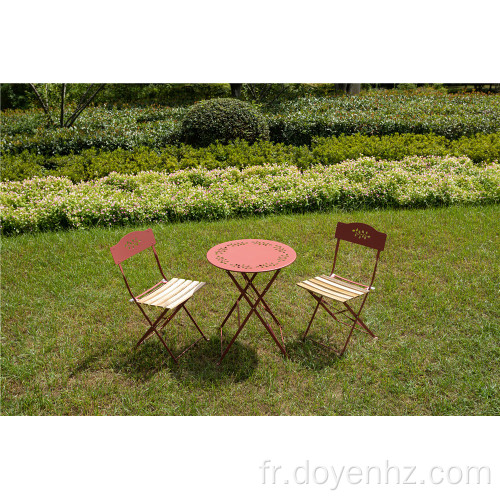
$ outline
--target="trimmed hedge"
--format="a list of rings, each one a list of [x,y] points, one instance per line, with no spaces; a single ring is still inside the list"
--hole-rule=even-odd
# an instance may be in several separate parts
[[[360,96],[348,96],[333,98],[308,97],[277,104],[267,116],[272,141],[297,145],[310,144],[314,137],[325,137],[356,134],[383,136],[398,133],[413,133],[422,134],[431,133],[451,139],[457,139],[462,136],[470,136],[480,133],[492,133],[500,131],[500,96],[480,94],[468,94],[452,95],[429,89],[420,89],[416,91],[385,91],[373,92]]]
[[[44,115],[39,112],[2,112],[1,154],[14,154],[26,151],[44,155],[63,155],[80,152],[92,148],[108,151],[119,149],[131,150],[141,146],[159,148],[179,142],[179,129],[180,121],[186,112],[186,108],[170,108],[155,106],[144,108],[127,108],[119,110],[109,109],[105,106],[86,109],[72,128],[62,128],[43,126]]]
[[[474,163],[489,162],[500,159],[500,133],[478,134],[471,137],[464,136],[454,140],[433,134],[399,134],[380,136],[367,136],[360,134],[347,136],[324,138],[313,138],[311,150],[315,162],[326,164],[333,164],[351,158],[357,158],[361,156],[372,156],[378,159],[399,160],[407,156],[468,156]]]
[[[4,155],[2,159],[2,180],[21,180],[33,177],[52,175],[69,177],[74,183],[103,177],[113,172],[131,174],[147,171],[173,172],[179,170],[201,167],[209,169],[269,164],[291,164],[303,170],[317,164],[335,164],[348,159],[355,159],[365,156],[388,160],[400,160],[407,156],[468,156],[474,163],[500,161],[500,133],[485,135],[479,134],[472,138],[463,137],[457,140],[449,140],[441,136],[429,135],[406,134],[380,137],[358,135],[314,139],[310,148],[305,146],[297,147],[263,141],[250,145],[244,141],[237,141],[229,145],[213,144],[206,148],[196,148],[189,146],[168,146],[157,151],[142,147],[129,151],[119,149],[111,152],[88,149],[78,155],[46,156],[25,152],[18,155]]]
[[[372,158],[346,161],[334,166],[318,165],[302,172],[295,167],[279,165],[249,167],[242,170],[234,168],[210,170],[197,169],[173,173],[143,172],[136,175],[112,174],[102,179],[74,185],[68,178],[49,177],[15,182],[0,183],[0,221],[4,235],[35,231],[154,222],[164,222],[207,219],[211,220],[257,214],[270,214],[328,210],[334,207],[345,209],[400,207],[424,207],[466,203],[498,203],[500,199],[500,163],[495,163],[485,166],[476,166],[467,158],[412,157],[401,161],[378,161]]]
[[[358,134],[370,136],[378,136],[408,133],[426,134],[431,133],[451,139],[457,139],[463,136],[471,137],[479,133],[495,133],[500,131],[500,95],[471,94],[451,95],[429,90],[412,91],[379,91],[360,96],[342,97],[311,97],[282,102],[266,109],[264,116],[270,131],[270,138],[273,142],[295,145],[311,145],[315,137],[327,137]],[[102,106],[85,110],[72,129],[43,128],[43,115],[39,112],[2,112],[2,128],[1,143],[2,153],[20,153],[25,150],[44,155],[58,155],[81,152],[86,149],[93,148],[109,151],[120,148],[128,150],[143,146],[159,149],[167,145],[178,144],[180,140],[180,124],[187,112],[187,108],[170,108],[155,106],[114,110]]]

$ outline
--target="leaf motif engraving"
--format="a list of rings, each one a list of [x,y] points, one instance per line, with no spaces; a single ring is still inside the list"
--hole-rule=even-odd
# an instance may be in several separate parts
[[[135,238],[130,241],[127,241],[126,244],[127,249],[131,250],[132,249],[138,246],[141,242],[141,240],[139,240],[136,238]]]
[[[368,231],[362,230],[358,228],[356,228],[352,230],[354,234],[355,237],[359,239],[363,239],[365,240],[370,238]]]

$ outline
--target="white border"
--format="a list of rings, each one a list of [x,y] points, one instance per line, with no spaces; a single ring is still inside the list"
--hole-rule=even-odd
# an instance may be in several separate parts
[[[499,494],[498,423],[497,418],[451,417],[146,417],[46,417],[42,418],[2,417],[2,450],[1,454],[2,492],[5,498],[27,499],[36,498],[64,499],[111,498],[129,499],[146,498],[246,498],[275,499],[277,494],[285,494],[287,498],[302,499],[311,495],[322,498],[402,498],[466,498],[497,499]],[[292,479],[291,471],[302,466],[298,482],[304,482],[304,467],[308,461],[312,468],[333,467],[339,472],[342,467],[365,466],[417,467],[418,484],[399,484],[352,484],[344,480],[334,489],[334,484],[300,484],[279,482],[272,484],[271,475],[263,485],[263,464],[266,459],[271,466],[281,466],[286,478]],[[435,466],[448,467],[487,466],[491,469],[491,484],[474,485],[420,484],[430,468]]]
[[[250,3],[225,0],[172,2],[155,0],[131,1],[91,0],[73,5],[61,0],[27,1],[3,4],[0,40],[2,49],[1,82],[66,82],[190,83],[239,81],[244,82],[431,82],[435,83],[468,82],[497,83],[500,79],[497,49],[497,18],[494,0],[476,2],[433,0],[406,3],[393,0],[359,0],[355,2],[310,0],[307,4],[282,0],[255,0]]]

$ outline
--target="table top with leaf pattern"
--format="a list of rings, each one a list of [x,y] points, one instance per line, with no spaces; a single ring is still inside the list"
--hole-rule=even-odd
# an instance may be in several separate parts
[[[243,239],[225,242],[217,245],[210,249],[207,254],[207,258],[211,264],[224,270],[239,272],[263,272],[276,270],[287,266],[294,262],[296,258],[296,252],[289,246],[279,242],[259,239]]]

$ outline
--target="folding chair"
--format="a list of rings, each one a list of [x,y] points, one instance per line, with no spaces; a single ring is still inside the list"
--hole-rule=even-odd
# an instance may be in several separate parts
[[[355,329],[368,332],[372,337],[377,338],[374,334],[360,318],[361,313],[369,293],[374,289],[373,284],[381,251],[384,251],[387,234],[377,231],[369,225],[358,223],[345,223],[339,222],[336,227],[335,238],[337,239],[332,270],[330,275],[321,275],[296,284],[307,290],[317,302],[313,315],[301,340],[305,340],[319,307],[322,306],[337,322],[350,327],[348,335],[343,348],[339,351],[320,342],[316,342],[334,351],[338,356],[342,356],[345,351]],[[335,273],[336,264],[341,240],[365,246],[376,250],[375,260],[370,285],[354,282]],[[329,309],[326,298],[341,304],[341,309],[333,312]],[[357,313],[348,302],[357,298],[363,298]],[[340,314],[353,324],[346,323],[338,318]]]
[[[131,297],[130,302],[135,302],[148,322],[150,327],[136,344],[135,349],[152,334],[156,334],[172,358],[177,363],[179,358],[192,347],[198,343],[201,338],[189,346],[180,354],[176,357],[166,343],[159,331],[169,323],[181,309],[184,309],[188,316],[194,324],[203,338],[208,341],[196,322],[186,307],[186,302],[206,283],[196,281],[174,278],[167,280],[161,266],[155,247],[156,242],[151,228],[144,231],[135,231],[126,235],[115,245],[110,248],[111,253],[122,274]],[[135,296],[132,292],[122,267],[122,262],[148,248],[152,249],[159,270],[163,279],[150,288],[139,295]],[[153,323],[142,306],[143,304],[160,307],[164,309]],[[165,317],[169,310],[173,311],[166,319]],[[157,327],[163,321],[162,325]]]

